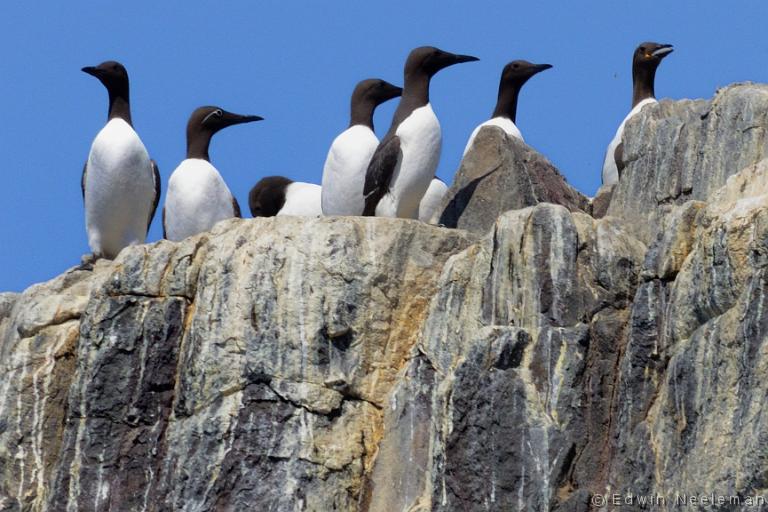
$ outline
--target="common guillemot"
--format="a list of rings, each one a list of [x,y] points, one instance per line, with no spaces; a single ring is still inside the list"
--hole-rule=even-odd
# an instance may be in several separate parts
[[[349,127],[335,138],[328,153],[324,167],[322,181],[322,211],[324,215],[362,215],[364,207],[363,187],[369,162],[379,143],[374,131],[373,116],[376,106],[403,93],[401,88],[379,79],[367,79],[358,83],[353,92],[351,99],[351,111]]]
[[[490,119],[476,127],[470,136],[463,153],[464,155],[468,152],[480,130],[486,126],[497,126],[503,129],[509,136],[524,140],[520,131],[515,123],[519,94],[522,87],[531,77],[540,72],[551,68],[551,64],[534,64],[524,60],[515,60],[504,66],[500,80],[496,106]]]
[[[377,148],[367,169],[364,189],[365,205],[363,215],[392,217],[417,218],[420,202],[435,174],[441,152],[441,128],[429,102],[429,89],[431,78],[439,71],[451,65],[479,60],[473,56],[453,54],[433,47],[420,47],[411,51],[405,64],[403,93],[389,131]]]
[[[297,182],[281,176],[270,176],[262,179],[252,188],[249,194],[249,207],[253,217],[265,217],[289,215],[298,216],[319,216],[323,214],[321,206],[321,198],[322,190],[320,185],[308,183]]]
[[[672,45],[652,42],[640,43],[634,52],[632,68],[633,76],[633,88],[632,109],[621,123],[609,145],[605,155],[602,173],[602,181],[604,185],[616,183],[624,167],[622,135],[626,122],[648,104],[656,103],[654,87],[656,70],[663,59],[673,51]]]
[[[95,257],[115,258],[125,246],[144,243],[160,197],[160,179],[157,165],[151,160],[145,147],[132,126],[129,96],[129,79],[125,67],[117,61],[107,61],[95,67],[85,67],[81,70],[99,79],[109,93],[108,121],[94,139],[81,176],[81,186],[85,208],[85,219],[89,245]]]
[[[214,106],[204,106],[195,110],[190,117],[187,127],[187,156],[171,174],[163,212],[164,236],[169,240],[178,241],[193,235],[210,230],[218,221],[241,216],[239,205],[217,169],[211,164],[208,151],[212,136],[223,128],[234,125],[262,120],[259,116],[235,114]]]

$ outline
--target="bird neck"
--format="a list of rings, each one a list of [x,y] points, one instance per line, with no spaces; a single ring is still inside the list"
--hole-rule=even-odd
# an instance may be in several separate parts
[[[633,91],[632,106],[633,108],[643,100],[651,98],[655,98],[654,84],[655,80],[655,75],[657,67],[653,66],[649,67],[643,67],[639,66],[634,68],[633,69]]]
[[[375,104],[370,98],[358,101],[353,101],[351,105],[350,127],[357,125],[362,125],[374,130],[373,120],[373,116],[375,108]]]
[[[413,111],[429,104],[429,94],[430,76],[423,72],[418,72],[414,73],[406,73],[404,83],[402,96],[394,115],[392,124],[390,128],[390,133],[394,133],[401,122],[405,120]]]
[[[419,70],[419,71],[411,73],[407,73],[404,78],[403,97],[409,99],[415,103],[419,103],[419,106],[423,106],[429,103],[429,89],[431,78],[427,73]]]
[[[514,123],[516,120],[516,115],[519,93],[521,88],[521,84],[508,84],[510,85],[500,84],[497,103],[492,115],[492,118],[499,117],[504,117],[509,119]]]
[[[206,161],[210,161],[209,156],[209,146],[213,133],[206,131],[195,131],[187,134],[187,159],[201,159]]]
[[[122,119],[130,125],[132,126],[131,112],[130,111],[129,95],[127,90],[123,91],[115,91],[109,90],[109,106],[108,121],[117,118]]]

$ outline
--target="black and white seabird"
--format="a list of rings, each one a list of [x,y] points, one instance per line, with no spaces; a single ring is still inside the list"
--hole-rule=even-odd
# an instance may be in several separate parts
[[[602,170],[602,181],[604,185],[616,183],[624,166],[623,159],[623,148],[622,137],[625,124],[633,116],[639,112],[646,105],[657,102],[655,98],[654,85],[656,71],[663,58],[670,54],[673,50],[672,45],[652,42],[644,42],[639,45],[633,55],[632,71],[633,77],[633,88],[632,109],[622,122],[607,149]]]
[[[441,128],[429,102],[429,87],[431,78],[439,71],[451,65],[479,60],[474,56],[452,54],[433,47],[420,47],[411,51],[405,64],[403,93],[389,131],[377,148],[367,169],[364,189],[365,203],[363,215],[412,218],[418,218],[419,204],[435,174],[441,152]]]
[[[289,215],[294,216],[319,216],[323,214],[321,206],[322,189],[320,185],[294,181],[281,176],[270,176],[262,179],[252,188],[249,194],[249,207],[253,217],[265,217]]]
[[[322,211],[324,215],[362,215],[364,206],[363,188],[369,162],[379,143],[378,139],[374,132],[373,115],[378,105],[398,96],[403,92],[401,88],[379,79],[367,79],[358,83],[353,92],[351,99],[351,113],[349,127],[335,138],[328,153],[324,167],[322,181]]]
[[[540,72],[551,68],[551,64],[534,64],[524,60],[516,60],[505,65],[501,75],[496,106],[490,119],[476,127],[470,137],[464,151],[464,156],[468,152],[480,130],[486,126],[497,126],[503,129],[509,136],[514,137],[522,141],[524,140],[520,131],[516,125],[516,114],[519,94],[522,87],[531,77]]]
[[[218,221],[241,216],[239,205],[217,169],[211,164],[208,151],[212,136],[220,130],[229,126],[262,120],[259,116],[235,114],[214,106],[205,106],[196,109],[190,117],[187,127],[187,156],[171,174],[163,212],[164,236],[169,240],[178,241],[193,235],[210,230]]]
[[[436,176],[431,182],[426,192],[420,201],[418,215],[419,220],[426,223],[435,223],[438,219],[434,218],[437,213],[439,208],[448,189],[447,185]]]
[[[127,71],[123,65],[114,61],[107,61],[95,67],[83,67],[82,71],[98,78],[108,91],[109,97],[108,121],[94,139],[82,174],[81,185],[85,208],[85,219],[89,245],[95,257],[115,258],[125,246],[144,243],[160,197],[160,179],[157,166],[150,158],[145,147],[132,126],[129,98],[129,81]]]

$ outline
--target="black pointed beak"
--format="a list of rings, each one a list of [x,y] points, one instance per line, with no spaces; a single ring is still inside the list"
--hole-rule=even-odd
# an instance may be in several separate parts
[[[263,120],[264,118],[259,116],[253,115],[242,115],[224,111],[223,118],[227,126],[229,126],[253,122]]]
[[[384,101],[398,97],[402,95],[403,88],[387,83],[384,88],[382,92],[382,97]]]
[[[455,54],[448,52],[441,51],[438,57],[437,62],[437,69],[443,69],[447,67],[462,63],[477,61],[479,60],[477,57],[466,55]]]
[[[90,75],[97,77],[99,76],[98,70],[96,67],[90,66],[86,66],[88,67],[84,67],[80,70]]]
[[[465,62],[474,62],[480,59],[471,55],[459,55],[454,53],[450,53],[446,52],[445,57],[446,66],[452,66],[455,64],[461,64]]]
[[[673,45],[669,44],[662,44],[655,50],[652,53],[653,56],[662,59],[674,51]]]
[[[538,73],[545,70],[550,69],[553,67],[551,64],[539,64],[535,66],[534,65],[535,72]]]
[[[479,61],[479,58],[473,56],[467,55],[465,55],[451,54],[453,58],[453,62],[450,65],[468,62]]]

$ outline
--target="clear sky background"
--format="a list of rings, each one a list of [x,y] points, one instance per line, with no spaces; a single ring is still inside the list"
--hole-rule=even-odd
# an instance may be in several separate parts
[[[617,0],[583,1],[400,1],[229,1],[209,2],[133,0],[129,2],[1,2],[0,7],[0,96],[2,103],[0,146],[0,290],[18,291],[63,272],[88,252],[79,179],[92,140],[107,118],[107,92],[97,80],[79,69],[111,59],[122,61],[129,71],[134,126],[160,168],[165,193],[168,177],[185,155],[185,127],[189,114],[198,106],[212,104],[238,113],[263,115],[265,121],[226,129],[213,138],[210,157],[247,213],[247,191],[262,176],[281,174],[299,181],[319,182],[326,153],[333,138],[348,125],[349,95],[358,80],[376,76],[401,85],[404,60],[411,48],[426,45],[477,56],[481,61],[448,68],[433,79],[430,98],[443,127],[443,150],[438,175],[450,184],[469,134],[494,108],[501,67],[513,58],[553,64],[554,68],[534,77],[522,91],[517,122],[527,142],[548,157],[577,189],[591,196],[599,187],[604,149],[631,105],[631,51],[644,40],[675,44],[675,52],[664,61],[657,76],[657,97],[710,98],[718,87],[737,81],[768,81],[768,2],[757,0],[730,2],[707,0],[626,2]],[[397,100],[377,110],[376,130],[380,137],[387,131]],[[159,209],[148,238],[156,241],[161,235]]]

